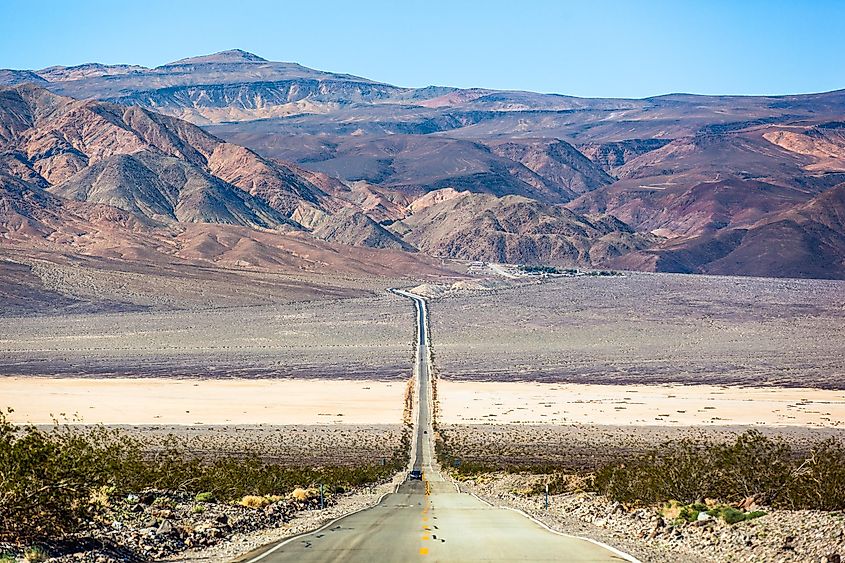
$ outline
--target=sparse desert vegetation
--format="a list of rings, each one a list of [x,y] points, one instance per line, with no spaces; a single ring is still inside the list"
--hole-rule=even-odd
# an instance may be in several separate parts
[[[837,281],[748,278],[627,273],[619,277],[579,277],[554,279],[541,283],[450,297],[431,302],[432,341],[437,352],[437,368],[441,378],[453,380],[566,382],[571,383],[755,385],[842,389],[845,371],[845,344],[841,337],[843,312],[845,308],[845,284]]]
[[[556,448],[544,448],[542,442],[491,442],[482,446],[474,428],[446,427],[439,430],[438,453],[441,463],[462,478],[497,471],[525,472],[547,474],[552,493],[590,490],[630,506],[653,506],[674,502],[690,505],[711,499],[735,505],[753,504],[793,510],[806,509],[833,511],[845,511],[845,441],[841,435],[817,435],[805,430],[802,440],[791,441],[788,435],[771,432],[767,435],[757,430],[734,431],[724,430],[716,437],[708,432],[687,429],[685,434],[678,433],[672,438],[653,441],[659,434],[637,441],[616,431],[614,440],[607,439],[612,433],[599,434],[599,430],[592,428],[593,441],[577,431],[570,432],[570,442],[561,441]],[[572,452],[602,452],[601,455],[580,455]],[[535,427],[535,436],[542,436],[544,429]],[[538,452],[532,456],[529,452],[532,448]]]
[[[633,459],[660,448],[662,444],[689,441],[699,442],[728,443],[747,430],[749,426],[684,426],[654,425],[650,426],[578,424],[501,424],[492,423],[471,425],[453,424],[439,424],[437,433],[449,447],[450,458],[459,458],[463,466],[489,470],[562,471],[572,473],[590,473],[601,467]],[[845,440],[845,432],[838,428],[821,428],[762,426],[757,430],[767,437],[786,442],[797,452],[808,452],[814,443],[831,438]]]
[[[127,376],[131,377],[180,376],[235,378],[268,377],[404,380],[409,376],[408,353],[413,336],[412,309],[407,301],[385,292],[374,297],[293,303],[274,306],[228,308],[205,311],[174,311],[27,317],[19,317],[0,323],[0,375]]]
[[[845,440],[805,430],[802,439],[793,441],[796,435],[763,434],[755,429],[740,432],[723,431],[717,440],[711,431],[687,429],[688,436],[679,435],[677,428],[667,429],[675,438],[646,445],[659,434],[639,442],[625,439],[620,431],[611,439],[593,426],[570,431],[571,445],[558,444],[560,455],[569,450],[575,455],[561,455],[558,460],[517,457],[521,442],[493,442],[479,449],[478,427],[467,429],[448,427],[439,429],[438,458],[463,487],[494,501],[526,510],[557,529],[599,538],[621,545],[645,561],[672,561],[695,556],[702,560],[797,561],[816,560],[841,551],[845,545]],[[521,451],[548,452],[543,443],[521,443]],[[586,444],[585,435],[594,437],[594,443]]]
[[[362,464],[379,465],[391,459],[397,451],[404,447],[405,437],[402,425],[362,424],[302,425],[211,425],[207,426],[157,425],[128,425],[106,427],[136,438],[142,441],[147,451],[165,451],[175,443],[180,449],[205,458],[219,457],[223,455],[257,457],[264,461],[289,466],[345,466],[352,467]],[[82,432],[87,427],[73,426]]]
[[[399,428],[385,434],[384,459],[359,458],[355,464],[351,462],[360,445],[353,432],[343,431],[330,437],[337,459],[295,460],[281,453],[285,448],[269,439],[267,448],[258,443],[232,445],[235,436],[229,434],[225,443],[201,437],[170,434],[148,441],[143,433],[100,427],[57,426],[51,429],[12,426],[5,413],[0,414],[0,532],[0,540],[21,545],[40,542],[53,551],[84,545],[88,538],[107,538],[110,530],[119,531],[125,526],[152,527],[168,540],[159,549],[167,553],[227,537],[237,526],[227,519],[216,521],[216,532],[205,534],[195,520],[209,510],[212,517],[220,515],[216,505],[264,511],[261,518],[240,518],[248,529],[287,521],[295,511],[315,506],[322,485],[325,503],[360,487],[388,480],[407,462],[408,434]],[[289,440],[307,442],[310,434],[305,432]],[[66,540],[62,548],[54,542],[61,537]],[[135,555],[144,558],[151,554],[140,552]]]
[[[835,511],[845,510],[845,442],[834,438],[812,443],[808,451],[797,452],[784,440],[769,438],[756,431],[747,431],[728,443],[688,439],[664,444],[654,450],[631,459],[600,467],[592,477],[593,488],[612,499],[628,503],[656,503],[674,500],[689,504],[714,499],[736,504],[759,504],[778,508]]]

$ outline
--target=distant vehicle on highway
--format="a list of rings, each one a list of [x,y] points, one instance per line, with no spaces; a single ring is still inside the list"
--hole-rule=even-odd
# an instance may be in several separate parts
[[[412,470],[409,475],[409,479],[412,480],[422,480],[422,471],[418,470]]]

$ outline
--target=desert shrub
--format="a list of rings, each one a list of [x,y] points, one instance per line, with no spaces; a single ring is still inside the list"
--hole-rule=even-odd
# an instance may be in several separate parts
[[[677,442],[665,444],[660,450],[648,453],[626,464],[613,464],[602,467],[596,471],[593,480],[593,487],[615,500],[631,503],[635,502],[658,503],[672,499],[687,503],[713,496],[713,476],[716,471],[716,461],[712,456],[702,455],[701,444],[692,440],[686,439]]]
[[[672,499],[688,505],[708,497],[734,503],[750,497],[759,503],[781,508],[833,510],[845,510],[845,448],[840,441],[830,439],[815,445],[806,456],[797,455],[785,442],[768,438],[753,430],[742,434],[731,444],[717,444],[705,440],[668,442],[655,451],[639,456],[626,463],[610,464],[600,468],[593,474],[592,487],[612,499],[630,503],[663,503]],[[720,514],[726,521],[739,517],[735,514]]]
[[[56,538],[76,531],[109,505],[111,497],[150,488],[182,491],[193,494],[198,502],[207,502],[211,499],[230,501],[253,495],[264,497],[286,493],[297,488],[325,484],[327,490],[346,489],[388,479],[405,464],[407,452],[397,452],[393,459],[383,464],[311,468],[291,467],[265,461],[256,456],[225,456],[208,459],[193,454],[173,436],[156,452],[149,452],[142,440],[101,427],[85,431],[58,425],[51,431],[43,431],[31,426],[19,428],[9,422],[5,414],[0,411],[0,541],[23,541],[29,539]],[[154,501],[158,504],[169,502],[162,496]]]
[[[310,500],[310,499],[319,497],[319,490],[314,488],[310,488],[306,489],[299,487],[292,491],[290,496],[295,500],[302,502]]]
[[[24,560],[28,563],[41,563],[45,561],[49,558],[49,554],[42,548],[38,546],[34,546],[27,548],[24,552]]]
[[[794,476],[788,486],[776,500],[779,505],[795,509],[845,510],[845,444],[832,438],[816,444],[798,467],[793,472]]]
[[[709,445],[706,451],[714,453],[717,464],[716,471],[718,478],[714,494],[726,500],[741,500],[748,497],[755,497],[758,502],[769,504],[774,501],[785,485],[789,482],[793,464],[793,455],[788,445],[780,440],[773,440],[756,431],[748,431],[737,437],[733,444],[723,445]]]
[[[213,493],[207,491],[198,493],[195,497],[195,501],[201,503],[208,503],[215,502],[216,499]]]
[[[0,412],[0,540],[28,536],[55,536],[75,530],[84,519],[90,516],[92,507],[88,502],[93,492],[107,483],[98,464],[100,446],[68,433],[52,435],[32,427],[25,428],[19,433],[17,428],[9,422],[5,413]]]
[[[246,495],[238,501],[237,505],[238,504],[245,507],[257,509],[266,507],[273,502],[267,497],[252,495]]]
[[[763,516],[767,513],[759,510],[749,512],[730,506],[720,505],[707,510],[706,513],[713,517],[719,518],[729,524],[734,524]]]
[[[503,455],[496,456],[486,453],[480,462],[477,453],[466,453],[442,435],[438,435],[436,450],[438,461],[458,479],[476,478],[482,474],[502,471],[546,474],[553,494],[576,490],[591,490],[629,505],[664,505],[670,501],[689,508],[688,513],[671,517],[687,520],[706,508],[701,503],[706,499],[715,499],[724,505],[747,506],[749,502],[783,509],[845,510],[845,444],[834,437],[797,451],[782,439],[770,438],[755,430],[750,430],[725,443],[702,439],[684,439],[665,442],[655,449],[618,462],[592,464],[578,470],[581,481],[574,480],[572,468],[539,463],[523,463]],[[533,494],[544,493],[544,483],[534,486]],[[738,516],[729,514],[727,520]]]

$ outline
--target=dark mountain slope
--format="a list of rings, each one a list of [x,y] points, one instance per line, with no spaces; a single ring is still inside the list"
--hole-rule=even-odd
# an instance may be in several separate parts
[[[134,107],[124,107],[97,101],[78,101],[52,94],[41,88],[25,85],[0,90],[0,149],[21,155],[18,174],[23,174],[25,169],[39,176],[42,183],[58,185],[90,167],[103,163],[114,157],[145,153],[143,157],[135,159],[122,158],[77,177],[60,191],[81,200],[91,193],[91,187],[82,184],[95,178],[122,189],[124,195],[112,201],[123,201],[136,213],[143,207],[152,211],[154,215],[170,216],[177,202],[173,201],[163,207],[152,204],[152,196],[139,194],[139,201],[147,201],[140,207],[127,204],[134,196],[128,193],[136,186],[151,190],[151,178],[166,171],[171,177],[182,176],[176,182],[192,187],[192,195],[178,202],[182,216],[219,221],[238,219],[237,224],[273,226],[288,222],[278,214],[290,215],[300,204],[321,208],[330,198],[321,190],[281,163],[268,161],[247,149],[226,143],[187,122]],[[253,197],[246,197],[230,186],[235,186]],[[133,176],[138,173],[138,186],[133,185]],[[169,194],[175,184],[161,192]],[[268,205],[276,211],[261,210]],[[250,216],[245,215],[247,207],[252,210]],[[204,208],[189,209],[195,204]]]
[[[438,200],[436,192],[427,196],[433,203],[423,206],[418,203],[411,207],[417,210],[395,227],[406,231],[404,238],[421,250],[434,255],[495,262],[573,266],[600,265],[610,258],[634,249],[647,248],[656,241],[655,237],[638,235],[621,222],[609,220],[591,220],[562,207],[546,205],[520,196],[507,196],[500,198],[486,194],[452,193],[446,199]]]
[[[128,155],[115,155],[91,165],[60,184],[48,189],[53,193],[72,200],[106,204],[158,221],[222,223],[262,228],[278,228],[284,225],[297,228],[298,226],[263,201],[182,160],[147,151],[142,151]]]
[[[417,251],[414,247],[380,225],[364,213],[350,208],[346,208],[330,216],[326,216],[313,230],[314,235],[323,240],[355,246],[364,246],[372,248],[388,248],[412,252]]]
[[[675,272],[810,278],[845,279],[845,184],[841,184],[790,210],[771,214],[747,229],[727,229],[700,237],[670,241],[661,247],[630,254],[614,260],[614,266],[649,270]]]

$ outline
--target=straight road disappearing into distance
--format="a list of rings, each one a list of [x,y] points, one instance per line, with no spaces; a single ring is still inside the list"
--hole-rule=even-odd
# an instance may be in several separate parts
[[[416,309],[417,337],[415,375],[417,383],[415,427],[409,469],[423,471],[423,480],[405,480],[394,493],[386,495],[376,506],[339,519],[314,532],[293,537],[265,547],[243,558],[246,563],[302,562],[310,561],[394,562],[417,561],[469,562],[492,561],[637,561],[632,557],[592,541],[552,532],[519,512],[493,506],[467,493],[459,492],[454,484],[444,479],[434,464],[430,369],[428,347],[428,311],[425,299],[406,291],[392,290],[395,294],[411,299]]]

